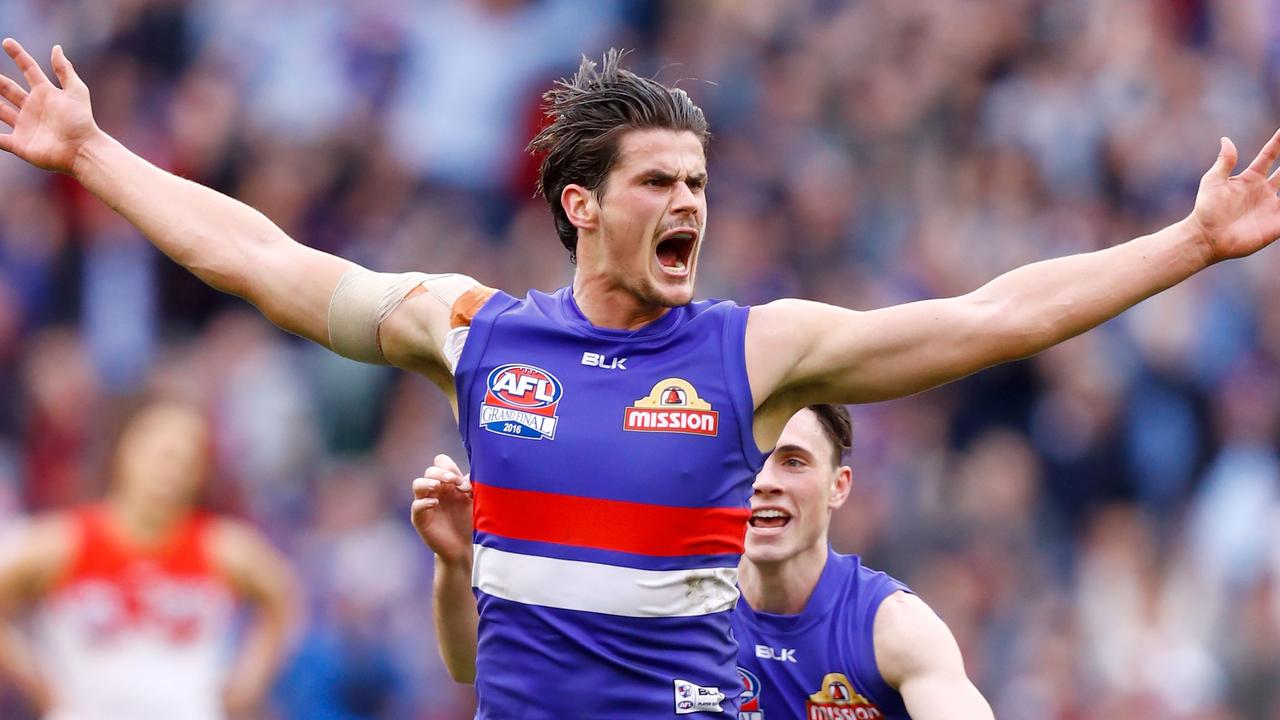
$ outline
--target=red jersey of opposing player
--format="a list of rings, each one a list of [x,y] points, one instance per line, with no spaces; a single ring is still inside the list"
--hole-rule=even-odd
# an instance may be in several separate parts
[[[234,600],[233,592],[214,565],[207,550],[213,518],[200,512],[186,517],[159,541],[145,547],[129,541],[113,524],[104,509],[94,506],[76,512],[70,519],[77,536],[67,572],[38,609],[37,624],[45,676],[55,681],[55,705],[51,718],[73,720],[84,718],[168,718],[174,720],[204,720],[222,717],[222,690]]]

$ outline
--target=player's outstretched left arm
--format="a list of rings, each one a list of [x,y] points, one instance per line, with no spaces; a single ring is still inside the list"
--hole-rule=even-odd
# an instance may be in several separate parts
[[[752,309],[747,332],[748,367],[758,409],[771,402],[783,424],[797,408],[816,402],[871,402],[908,395],[967,375],[995,364],[1032,355],[1100,324],[1137,303],[1180,282],[1215,262],[1250,255],[1280,237],[1280,173],[1266,174],[1280,152],[1279,131],[1242,173],[1231,176],[1238,155],[1234,145],[1223,137],[1218,159],[1202,178],[1194,209],[1188,217],[1156,232],[1104,250],[1038,262],[1011,271],[966,295],[861,312],[801,300],[784,300]]]
[[[920,598],[905,592],[897,592],[884,600],[876,614],[873,629],[875,658],[882,677],[903,696],[909,715],[916,720],[982,720],[995,718],[990,705],[966,675],[961,654],[953,635],[942,620]]]
[[[251,712],[260,705],[287,656],[299,628],[302,611],[298,582],[291,566],[277,550],[255,530],[237,521],[219,520],[212,538],[210,551],[214,561],[240,597],[250,604],[253,611],[250,623],[229,673],[224,692],[225,709],[231,717],[239,717]]]

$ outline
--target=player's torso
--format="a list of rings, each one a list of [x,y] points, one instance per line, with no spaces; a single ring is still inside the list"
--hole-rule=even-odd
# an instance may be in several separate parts
[[[727,615],[736,599],[736,565],[742,548],[750,486],[760,458],[751,438],[751,405],[741,347],[746,311],[740,308],[678,308],[637,334],[591,329],[565,294],[535,295],[521,303],[497,295],[506,310],[486,306],[473,323],[459,367],[460,426],[471,458],[475,497],[476,585],[482,613],[478,683],[482,714],[488,706],[497,718],[519,710],[519,717],[653,717],[656,712],[712,717],[729,716],[733,699],[711,700],[736,688]],[[557,696],[567,684],[581,689],[577,697]]]
[[[62,720],[162,717],[180,720],[204,720],[220,717],[220,697],[224,650],[228,637],[233,600],[229,589],[211,567],[204,548],[208,524],[202,516],[188,519],[164,542],[147,549],[129,545],[109,528],[103,512],[95,508],[76,514],[80,545],[69,571],[40,609],[38,625],[43,660],[55,685],[56,708],[51,718]]]
[[[883,681],[876,666],[871,624],[880,599],[902,587],[895,582],[888,586],[877,579],[888,577],[862,570],[849,561],[833,567],[830,561],[803,614],[796,616],[780,616],[754,612],[741,600],[734,618],[734,631],[740,645],[738,659],[742,690],[739,720],[870,720],[907,718],[899,695]]]

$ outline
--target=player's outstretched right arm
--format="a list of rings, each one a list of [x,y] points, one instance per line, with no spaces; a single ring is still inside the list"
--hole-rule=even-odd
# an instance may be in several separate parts
[[[336,287],[355,264],[295,242],[266,217],[248,205],[153,166],[101,130],[93,119],[89,90],[58,45],[53,48],[51,62],[60,87],[53,84],[32,57],[14,39],[5,39],[2,46],[21,72],[29,91],[9,77],[0,76],[0,119],[14,130],[0,137],[0,148],[38,167],[74,176],[83,186],[140,230],[156,247],[211,286],[248,300],[277,326],[331,348],[328,310]],[[397,333],[386,353],[374,358],[412,358],[416,369],[429,371],[442,364],[435,350],[437,326],[448,329],[447,308],[442,311],[435,304],[418,302],[411,305],[430,317],[398,324],[411,330]]]

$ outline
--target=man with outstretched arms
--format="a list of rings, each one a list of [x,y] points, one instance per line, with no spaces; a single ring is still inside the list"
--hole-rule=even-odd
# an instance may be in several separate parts
[[[109,491],[105,501],[38,517],[0,538],[0,683],[13,684],[49,720],[215,720],[243,717],[261,703],[284,659],[301,608],[291,568],[258,532],[238,521],[198,510],[194,504],[211,462],[207,424],[198,410],[179,401],[157,400],[142,405],[127,421],[114,450]],[[233,648],[235,604],[243,603],[253,611],[241,642]],[[31,617],[31,635],[18,629],[19,618]]]
[[[1251,254],[1280,235],[1280,204],[1269,168],[1280,150],[1280,133],[1235,177],[1236,148],[1225,138],[1188,218],[1152,234],[1105,250],[1037,263],[1013,271],[966,295],[861,312],[800,300],[782,300],[754,308],[693,299],[694,280],[707,219],[706,120],[687,94],[620,69],[618,52],[582,68],[547,94],[550,124],[530,145],[543,156],[539,179],[561,241],[578,260],[572,287],[516,299],[455,275],[383,275],[296,243],[251,207],[151,166],[95,126],[88,90],[58,46],[51,53],[57,87],[11,38],[3,43],[30,87],[0,81],[0,121],[14,127],[0,147],[42,168],[68,173],[140,229],[158,248],[212,285],[245,298],[279,326],[353,358],[396,365],[431,377],[454,405],[476,482],[475,584],[481,609],[478,652],[480,717],[648,717],[675,712],[729,718],[735,714],[735,646],[728,625],[752,479],[793,412],[813,402],[861,403],[906,395],[1027,355],[1078,334],[1218,261]]]
[[[800,411],[785,425],[776,448],[755,480],[743,559],[739,566],[740,597],[732,617],[732,628],[739,645],[737,661],[742,682],[738,720],[850,720],[854,719],[977,720],[993,717],[989,705],[966,676],[957,643],[943,621],[904,585],[888,575],[863,566],[857,556],[839,554],[829,548],[828,529],[832,511],[842,506],[848,497],[853,471],[841,461],[851,444],[851,422],[843,406],[816,404]],[[469,565],[472,487],[450,457],[441,455],[415,484],[411,518],[417,531],[445,567]],[[437,597],[462,597],[461,601],[434,607],[441,655],[456,681],[474,682],[476,610],[464,601],[471,588],[465,576],[436,575]]]

